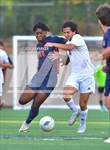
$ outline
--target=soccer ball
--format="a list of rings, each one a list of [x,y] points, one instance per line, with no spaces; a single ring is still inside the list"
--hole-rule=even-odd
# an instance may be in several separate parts
[[[45,116],[41,118],[39,123],[40,127],[43,131],[47,131],[48,132],[52,130],[55,126],[55,122],[53,118],[50,116]]]

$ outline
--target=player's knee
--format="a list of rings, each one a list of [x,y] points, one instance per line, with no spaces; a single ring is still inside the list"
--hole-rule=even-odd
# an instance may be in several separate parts
[[[20,98],[19,100],[19,104],[23,105],[27,103],[23,100],[25,99]]]
[[[87,105],[86,105],[83,103],[80,104],[80,109],[83,111],[87,109]]]
[[[69,102],[71,98],[71,96],[67,94],[64,94],[63,97],[65,102]]]
[[[69,100],[72,98],[70,94],[66,93],[64,93],[63,96],[65,102],[71,101]]]

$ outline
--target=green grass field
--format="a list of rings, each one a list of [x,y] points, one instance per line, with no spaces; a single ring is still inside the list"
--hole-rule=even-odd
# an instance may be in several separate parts
[[[76,131],[79,126],[79,119],[75,124],[75,125],[71,127],[67,125],[67,121],[71,114],[71,112],[70,111],[66,109],[62,110],[56,109],[41,109],[39,116],[32,123],[30,127],[30,131],[25,133],[19,133],[18,130],[21,124],[25,119],[27,115],[28,111],[29,110],[19,110],[15,111],[10,109],[4,109],[0,110],[0,150],[52,150],[110,150],[110,144],[106,144],[102,141],[110,134],[110,124],[108,120],[108,117],[107,112],[101,112],[98,110],[93,110],[89,111],[87,123],[87,130],[86,132],[82,134],[78,134]],[[55,120],[56,124],[54,129],[50,132],[46,132],[42,131],[39,127],[39,119],[45,115],[51,115]]]

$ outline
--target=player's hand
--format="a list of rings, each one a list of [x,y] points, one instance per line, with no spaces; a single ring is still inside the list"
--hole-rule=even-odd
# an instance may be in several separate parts
[[[60,55],[59,56],[59,52],[54,51],[54,52],[48,54],[48,58],[54,61],[55,60],[59,59]]]
[[[42,50],[38,52],[38,57],[40,58],[45,57],[45,53],[44,50]]]
[[[54,43],[48,42],[43,46],[48,47],[54,47]]]

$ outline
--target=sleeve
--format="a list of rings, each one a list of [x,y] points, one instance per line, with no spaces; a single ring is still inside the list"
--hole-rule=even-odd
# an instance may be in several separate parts
[[[11,65],[13,65],[13,63],[10,57],[8,55],[8,60]]]
[[[8,56],[6,52],[3,53],[3,59],[2,57],[3,63],[9,64],[7,63],[9,63]]]
[[[79,47],[79,46],[83,45],[84,41],[84,39],[79,35],[77,34],[73,36],[72,40],[68,42],[68,44],[72,44]]]
[[[110,47],[110,32],[108,32],[107,37],[107,47]]]
[[[66,39],[64,37],[56,36],[54,38],[55,41],[53,42],[58,43],[65,44],[66,43]]]

